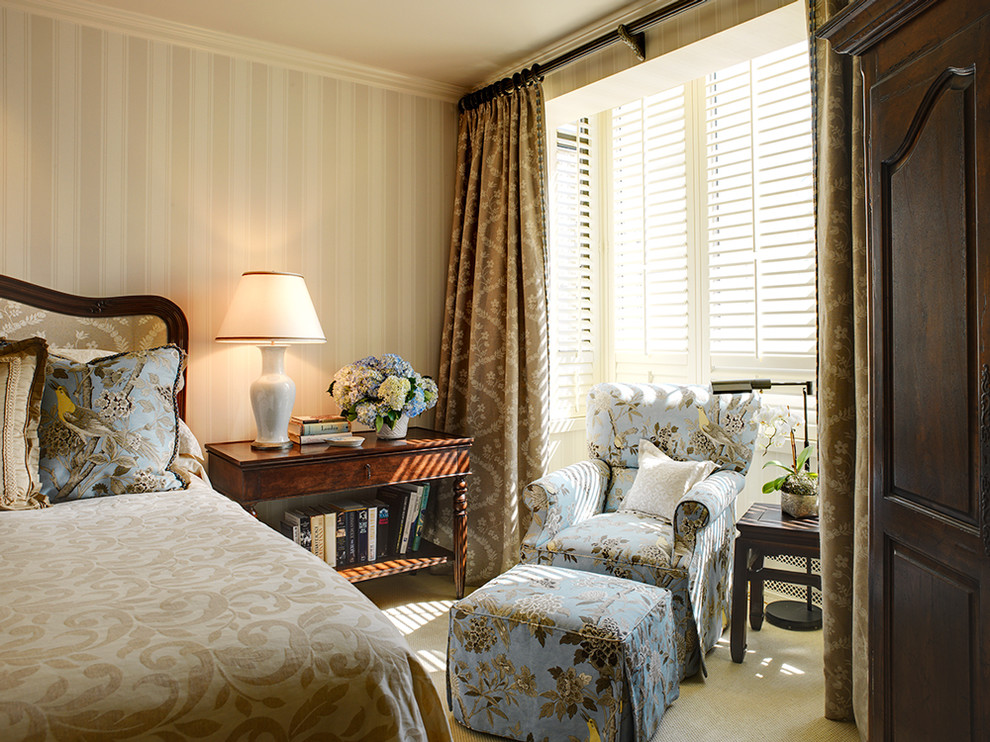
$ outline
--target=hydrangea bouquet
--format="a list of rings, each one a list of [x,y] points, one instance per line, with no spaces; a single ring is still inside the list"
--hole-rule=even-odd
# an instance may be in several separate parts
[[[432,378],[418,374],[407,361],[394,354],[384,354],[379,357],[369,356],[346,366],[337,371],[330,386],[327,390],[341,409],[341,413],[351,421],[357,420],[379,432],[384,424],[392,428],[403,415],[411,418],[421,414],[435,405],[437,400],[437,385]]]

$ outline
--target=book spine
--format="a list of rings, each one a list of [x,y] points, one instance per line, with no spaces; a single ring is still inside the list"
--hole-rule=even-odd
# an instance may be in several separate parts
[[[311,544],[311,552],[322,560],[325,560],[325,544],[324,521],[322,514],[313,514],[310,516]]]
[[[347,423],[347,418],[340,415],[321,415],[317,416],[295,415],[291,415],[289,421],[290,424],[302,424],[325,423]]]
[[[410,538],[412,531],[412,527],[418,514],[420,499],[418,490],[409,493],[406,503],[402,538],[400,554],[407,554],[410,544]]]
[[[361,509],[356,511],[358,536],[357,551],[358,561],[363,563],[367,561],[368,537],[368,513],[367,509]]]
[[[378,505],[378,529],[377,540],[379,552],[378,560],[389,556],[389,527],[390,507],[386,505]]]
[[[346,513],[342,512],[335,512],[336,526],[336,549],[337,553],[336,560],[337,567],[344,567],[347,563],[347,549],[346,526]]]
[[[300,529],[298,525],[284,520],[280,522],[280,532],[289,539],[299,545],[300,540]]]
[[[421,503],[414,531],[412,550],[414,552],[418,551],[421,545],[423,524],[427,507],[430,488],[428,484],[421,485]]]
[[[366,515],[367,521],[368,540],[367,557],[368,562],[374,562],[377,558],[377,506],[368,506]]]
[[[351,510],[346,512],[347,553],[347,565],[356,563],[357,559],[357,524],[355,511]]]
[[[409,492],[395,486],[390,486],[379,489],[377,498],[382,501],[388,506],[389,524],[388,530],[389,536],[387,543],[387,550],[390,556],[400,556],[401,534],[401,526],[403,521],[405,505]]]
[[[351,436],[348,432],[332,433],[327,433],[312,435],[306,435],[302,436],[289,431],[288,436],[290,440],[299,445],[305,445],[315,443],[324,443],[330,441]]]
[[[290,422],[288,426],[288,432],[303,436],[337,433],[346,433],[350,431],[349,425],[346,421],[342,422],[335,422],[296,423]]]
[[[325,540],[324,551],[324,557],[326,562],[332,567],[336,567],[337,563],[337,543],[336,545],[337,523],[335,512],[326,512],[323,516]]]
[[[299,545],[305,549],[310,550],[312,545],[312,538],[310,522],[309,518],[304,516],[301,520],[300,525],[300,538]]]
[[[406,519],[408,515],[409,493],[407,492],[402,495],[399,505],[398,521],[395,528],[396,532],[394,537],[395,549],[395,555],[400,556],[404,553],[402,549],[402,538]]]

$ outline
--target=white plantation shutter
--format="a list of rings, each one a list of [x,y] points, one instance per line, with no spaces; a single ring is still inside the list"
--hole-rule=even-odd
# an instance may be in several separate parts
[[[644,203],[643,190],[644,120],[642,101],[635,101],[612,111],[612,189],[611,212],[613,226],[611,247],[613,267],[612,280],[613,340],[616,350],[646,354],[645,277]]]
[[[815,246],[813,209],[811,104],[807,42],[803,42],[708,76],[705,91],[709,314],[710,349],[713,365],[749,368],[769,367],[814,368],[816,337]]]
[[[591,145],[588,119],[559,127],[554,136],[553,191],[554,195],[551,230],[550,294],[551,402],[553,418],[584,415],[586,394],[594,382],[596,338],[596,322],[593,302],[595,279],[592,246],[590,150]]]
[[[612,111],[612,187],[611,198],[613,279],[613,333],[616,353],[639,354],[670,364],[686,364],[689,345],[689,273],[687,204],[689,171],[687,162],[685,88],[679,87],[622,106]]]
[[[816,308],[812,138],[808,45],[805,41],[592,116],[560,129],[552,135],[550,323],[552,403],[556,418],[582,415],[588,389],[595,381],[689,381],[748,376],[803,379],[816,370]],[[597,261],[609,269],[600,288]]]
[[[708,248],[709,346],[712,353],[728,353],[755,357],[757,350],[756,305],[756,258],[753,217],[754,192],[753,177],[752,94],[750,64],[746,63],[709,76],[705,99],[707,165],[706,173]]]

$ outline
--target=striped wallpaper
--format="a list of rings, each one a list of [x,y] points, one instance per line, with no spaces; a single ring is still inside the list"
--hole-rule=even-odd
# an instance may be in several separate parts
[[[290,347],[286,368],[297,384],[296,412],[325,412],[333,409],[325,390],[335,369],[366,354],[397,351],[425,374],[437,371],[452,200],[456,128],[454,102],[136,36],[0,6],[0,272],[67,292],[95,295],[150,293],[167,295],[184,309],[191,326],[188,423],[203,442],[253,436],[248,387],[261,370],[257,348],[216,344],[213,339],[239,275],[246,270],[288,270],[304,274],[328,339],[327,345]]]

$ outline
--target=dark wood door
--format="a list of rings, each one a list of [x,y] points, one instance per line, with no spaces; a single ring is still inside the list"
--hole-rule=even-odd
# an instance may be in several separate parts
[[[990,740],[990,346],[990,18],[986,2],[875,2],[858,33],[866,85],[870,249],[871,411],[870,574],[871,740]]]

